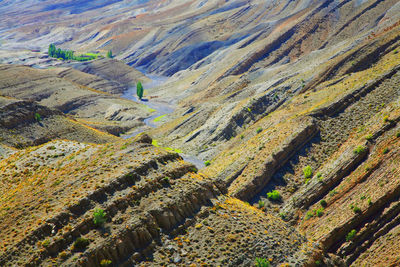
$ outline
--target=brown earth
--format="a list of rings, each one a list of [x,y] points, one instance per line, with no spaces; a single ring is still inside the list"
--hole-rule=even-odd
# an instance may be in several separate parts
[[[0,3],[0,35],[5,41],[0,43],[2,59],[0,67],[0,241],[0,265],[11,266],[226,266],[253,266],[257,257],[264,258],[273,266],[399,266],[400,179],[400,4],[397,0],[289,1],[199,1],[145,1],[128,5],[126,1],[93,1],[89,2],[45,1],[39,6],[22,1],[19,8],[11,0]],[[153,122],[160,127],[147,131],[155,140],[144,134],[126,141],[93,128],[118,135],[139,126],[154,113],[148,107],[120,98],[120,94],[140,80],[144,83],[151,81],[121,60],[150,74],[171,76],[166,82],[148,91],[148,98],[176,105],[175,111]],[[83,63],[59,61],[47,58],[45,51],[52,41],[59,46],[81,52],[112,50],[117,59],[103,59]],[[199,158],[207,164],[201,171],[183,160],[179,154],[167,152],[161,147]],[[103,225],[94,225],[95,208],[104,209],[106,221]],[[77,246],[80,236],[89,240],[86,247]],[[279,191],[279,198],[274,200],[268,192]],[[25,51],[20,46],[42,52]],[[34,119],[37,112],[42,120]]]

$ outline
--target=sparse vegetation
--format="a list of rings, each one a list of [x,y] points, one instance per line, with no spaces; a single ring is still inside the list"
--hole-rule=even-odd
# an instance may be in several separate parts
[[[205,167],[206,166],[210,166],[211,165],[211,161],[209,160],[208,160],[204,162]]]
[[[361,213],[361,208],[357,207],[359,206],[352,205],[350,206],[354,213]]]
[[[72,250],[75,251],[81,251],[85,249],[89,244],[90,243],[88,239],[82,237],[78,237],[80,238],[77,238],[75,242],[73,243]]]
[[[50,240],[46,239],[47,240],[42,241],[41,245],[46,248],[50,245]]]
[[[322,206],[320,209],[319,207],[316,211],[315,209],[315,215],[318,217],[322,217],[324,213],[324,209]]]
[[[103,226],[106,221],[106,214],[103,209],[95,209],[93,215],[93,221],[96,226]]]
[[[369,134],[365,136],[365,139],[369,141],[373,139],[373,135],[371,134]]]
[[[352,238],[353,240],[357,232],[354,228],[353,230],[352,230],[347,234],[346,239],[347,242],[352,240]]]
[[[258,135],[260,133],[264,130],[260,127],[259,128],[258,127],[256,131]]]
[[[308,179],[312,177],[312,173],[313,173],[311,166],[305,166],[307,167],[303,168],[303,173],[305,178]]]
[[[384,147],[383,154],[387,154],[389,151],[390,150],[386,147],[385,149]]]
[[[324,199],[320,201],[320,205],[324,208],[328,207],[327,206],[327,204],[326,199],[325,201]]]
[[[366,147],[362,145],[357,146],[353,151],[355,154],[360,154],[365,152],[366,151]]]
[[[261,200],[259,200],[258,203],[258,207],[261,209],[265,207],[265,202]]]
[[[105,267],[109,266],[113,263],[112,262],[111,260],[103,259],[102,261],[101,259],[100,266]]]
[[[270,262],[265,258],[256,258],[255,262],[255,266],[258,267],[268,267],[270,266]]]
[[[35,113],[34,116],[35,120],[38,122],[42,121],[41,120],[41,115],[39,113]]]
[[[279,191],[275,190],[272,191],[267,193],[267,198],[273,200],[273,201],[277,201],[281,199],[281,196]]]

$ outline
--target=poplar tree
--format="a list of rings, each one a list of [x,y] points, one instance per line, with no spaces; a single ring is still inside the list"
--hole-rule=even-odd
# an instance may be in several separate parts
[[[113,58],[112,52],[113,51],[109,50],[106,55],[108,59],[109,58]]]
[[[140,81],[137,83],[137,95],[140,100],[142,99],[143,95],[143,87]]]

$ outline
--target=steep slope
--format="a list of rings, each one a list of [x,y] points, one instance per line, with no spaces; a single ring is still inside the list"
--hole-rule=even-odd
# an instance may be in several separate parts
[[[1,51],[12,51],[3,62],[24,64],[42,68],[52,65],[59,67],[42,70],[12,65],[0,65],[1,142],[0,153],[1,217],[0,224],[1,246],[0,265],[100,265],[187,266],[208,265],[251,266],[257,256],[265,258],[274,266],[399,266],[399,240],[400,48],[400,2],[395,0],[288,1],[234,0],[228,1],[184,0],[152,1],[41,1],[41,6],[29,1],[0,1],[0,14],[5,15],[0,23]],[[122,92],[131,93],[136,81],[149,82],[147,78],[120,60],[151,74],[169,76],[159,78],[159,86],[146,91],[149,104],[166,103],[176,110],[156,115],[148,107],[119,98]],[[45,52],[49,43],[80,52],[101,52],[112,50],[117,59],[105,59],[81,63],[59,61],[47,58]],[[117,134],[144,124],[158,127],[147,131],[154,139],[142,134],[136,141],[117,138],[94,131],[83,124]],[[34,135],[41,126],[34,118],[36,113],[43,114],[43,122],[51,128],[59,122],[66,128],[50,134],[49,138]],[[164,151],[160,147],[202,159],[206,166],[199,172],[178,155]],[[105,209],[107,220],[103,226],[94,225],[93,214],[95,208]],[[79,249],[79,237],[85,237],[89,243]],[[12,225],[18,214],[27,222],[26,232],[22,220]],[[17,150],[10,148],[39,144],[43,145]],[[76,118],[78,127],[72,128],[70,116]],[[79,141],[50,141],[53,137]],[[87,143],[111,143],[96,145]]]
[[[81,142],[102,143],[111,142],[117,139],[112,135],[97,131],[66,116],[58,110],[51,109],[37,104],[31,101],[25,101],[0,97],[0,139],[2,144],[18,148],[41,144],[57,138],[62,139],[76,140]]]
[[[117,135],[138,126],[143,125],[142,120],[152,112],[152,110],[143,105],[120,98],[116,96],[128,89],[123,80],[119,83],[101,78],[98,76],[84,73],[74,69],[56,68],[57,69],[40,70],[23,66],[5,64],[0,66],[0,94],[7,97],[11,97],[29,101],[35,101],[39,104],[72,116],[79,121],[95,128]],[[131,79],[135,79],[125,69],[124,75]]]
[[[0,263],[15,265],[46,265],[55,264],[65,266],[78,265],[98,267],[102,260],[109,260],[115,265],[128,266],[141,262],[145,265],[154,252],[154,263],[162,265],[166,262],[165,253],[169,254],[172,262],[182,264],[190,262],[196,257],[201,264],[214,264],[218,262],[233,262],[246,265],[256,257],[268,252],[275,263],[293,261],[298,263],[307,260],[300,248],[310,251],[304,243],[306,239],[279,219],[263,213],[236,199],[223,197],[209,178],[197,173],[193,165],[183,162],[179,155],[165,152],[150,145],[152,140],[143,134],[136,142],[131,140],[104,145],[94,145],[65,141],[56,141],[17,152],[7,159],[0,162],[2,172],[1,223]],[[210,250],[209,239],[223,251],[219,244],[226,239],[236,244],[225,251],[219,258],[206,256]],[[107,220],[102,228],[93,223],[93,211],[96,207],[104,209]],[[89,240],[88,245],[80,248],[77,243],[80,237]],[[297,253],[299,257],[287,258],[281,253],[282,249],[289,255]],[[267,238],[265,247],[259,243],[264,234]],[[240,246],[240,242],[251,242],[251,246]],[[278,243],[285,244],[278,249],[273,246]],[[29,203],[38,203],[34,207]]]

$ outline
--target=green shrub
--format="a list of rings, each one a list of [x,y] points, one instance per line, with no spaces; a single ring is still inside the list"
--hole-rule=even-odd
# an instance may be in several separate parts
[[[206,166],[210,166],[211,165],[211,161],[209,160],[208,160],[204,162],[205,167]]]
[[[305,178],[308,179],[312,177],[312,172],[313,174],[312,168],[309,166],[305,166],[307,167],[303,168],[303,173]]]
[[[357,206],[352,204],[351,206],[350,204],[350,209],[351,209],[356,213],[361,213],[361,209]]]
[[[270,199],[274,201],[277,201],[281,199],[281,196],[279,191],[275,190],[272,191],[267,193],[268,200],[269,199]]]
[[[265,205],[265,202],[261,200],[259,200],[258,205],[258,206],[261,210]]]
[[[308,211],[306,214],[306,220],[307,220],[313,217],[314,215],[315,214],[311,211]]]
[[[397,138],[400,138],[400,132],[397,132],[396,135]]]
[[[42,246],[46,248],[47,247],[50,245],[50,240],[47,239],[45,240],[41,243]]]
[[[103,259],[102,261],[101,259],[100,266],[104,267],[109,266],[113,263],[112,262],[111,260]]]
[[[315,211],[315,215],[318,217],[322,217],[324,213],[324,208],[320,207],[322,208],[320,208],[316,210]]]
[[[384,147],[383,154],[387,154],[389,151],[390,150],[386,147],[385,149]]]
[[[95,225],[98,226],[103,226],[106,221],[106,214],[103,209],[95,209],[93,215],[93,220]]]
[[[34,116],[35,120],[38,122],[42,121],[41,120],[41,115],[39,113],[35,113]]]
[[[259,128],[258,127],[256,131],[257,133],[257,134],[262,132],[263,129],[260,127]]]
[[[270,266],[270,262],[265,258],[259,258],[257,257],[255,261],[255,266],[258,267],[268,267]]]
[[[355,154],[360,154],[365,152],[366,151],[366,147],[362,145],[357,146],[353,151]]]
[[[89,240],[85,238],[79,237],[80,238],[76,238],[78,239],[73,243],[72,250],[77,251],[84,250],[89,244]]]
[[[320,205],[324,208],[328,206],[327,205],[326,199],[325,201],[324,199],[320,201]]]
[[[373,139],[373,135],[371,134],[369,134],[365,136],[365,139],[369,141]]]
[[[385,122],[389,122],[390,120],[389,121],[389,117],[387,114],[385,117],[384,115],[383,121]]]
[[[244,139],[244,135],[242,133],[240,136],[241,139]]]
[[[354,230],[352,230],[347,234],[346,239],[347,242],[353,239],[355,236],[357,232],[357,231],[353,229]]]

